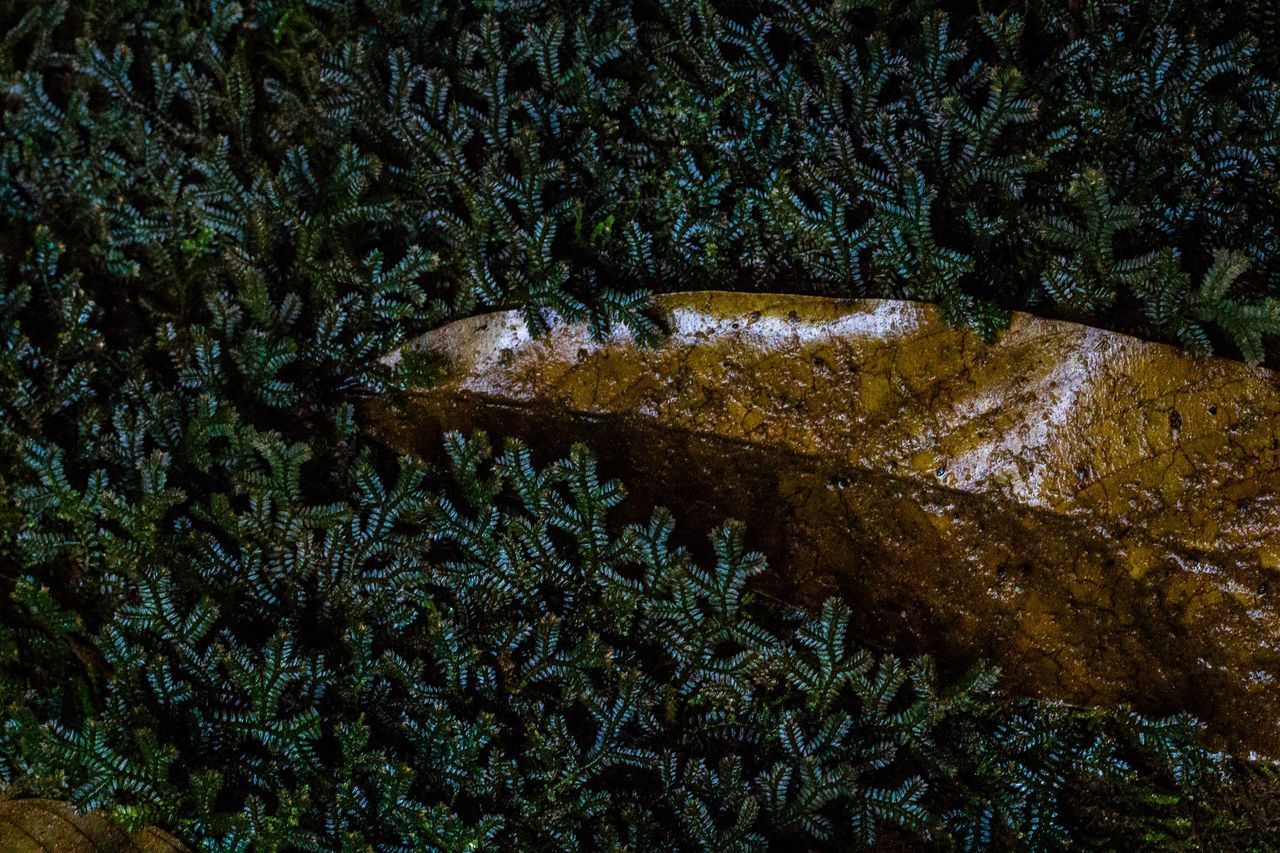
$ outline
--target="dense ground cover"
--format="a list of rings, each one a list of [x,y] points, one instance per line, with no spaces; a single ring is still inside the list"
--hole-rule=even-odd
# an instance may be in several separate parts
[[[1178,2],[957,4],[350,2],[0,2],[0,639],[0,778],[12,791],[50,793],[166,825],[209,848],[737,845],[926,836],[938,842],[1101,840],[1109,844],[1261,837],[1269,828],[1270,781],[1201,750],[1195,725],[1000,701],[987,675],[940,685],[927,666],[853,648],[842,634],[840,605],[806,616],[741,592],[756,565],[733,526],[717,535],[717,564],[701,566],[664,546],[667,519],[623,532],[606,523],[617,489],[596,479],[587,455],[539,469],[512,447],[500,467],[504,492],[480,460],[483,445],[457,441],[437,460],[396,459],[358,433],[354,404],[399,383],[375,358],[433,324],[490,306],[556,311],[644,329],[643,291],[710,286],[930,298],[989,334],[1009,309],[1030,307],[1260,360],[1277,328],[1276,173],[1280,88],[1252,33],[1275,24],[1243,5],[1220,12]]]

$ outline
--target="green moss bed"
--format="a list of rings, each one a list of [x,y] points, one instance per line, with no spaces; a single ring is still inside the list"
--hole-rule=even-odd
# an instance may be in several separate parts
[[[753,596],[749,579],[765,566],[732,521],[713,532],[706,560],[671,545],[671,515],[626,528],[610,520],[624,489],[600,477],[586,448],[559,462],[455,434],[430,458],[397,457],[358,430],[356,405],[404,382],[376,359],[419,332],[477,311],[517,307],[536,328],[548,311],[651,333],[646,295],[690,286],[935,300],[953,321],[995,338],[1013,308],[1074,319],[1256,363],[1280,365],[1280,66],[1280,16],[1263,2],[1032,0],[1026,2],[391,0],[0,0],[0,795],[62,797],[132,825],[156,824],[207,850],[1024,848],[1241,849],[1280,846],[1280,780],[1268,764],[1219,753],[1197,721],[1008,699],[988,667],[957,675],[850,642],[845,602],[811,613]]]

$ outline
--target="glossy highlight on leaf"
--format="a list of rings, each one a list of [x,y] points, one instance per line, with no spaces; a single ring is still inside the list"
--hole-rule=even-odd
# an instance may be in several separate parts
[[[699,292],[657,297],[657,320],[671,332],[658,346],[637,345],[625,332],[597,341],[581,323],[551,320],[548,333],[536,338],[512,312],[470,318],[430,332],[406,350],[444,365],[436,381],[369,406],[371,428],[401,451],[423,451],[442,430],[481,428],[520,435],[553,454],[569,441],[584,440],[644,498],[673,506],[679,517],[700,521],[725,515],[742,518],[777,567],[768,586],[814,605],[837,591],[851,603],[859,636],[956,660],[992,659],[1013,690],[1080,703],[1191,708],[1231,743],[1268,751],[1280,750],[1280,702],[1269,684],[1280,672],[1280,606],[1269,590],[1280,563],[1280,388],[1273,373],[1231,361],[1193,358],[1173,348],[1091,328],[1018,314],[993,344],[944,322],[938,309],[921,303]]]

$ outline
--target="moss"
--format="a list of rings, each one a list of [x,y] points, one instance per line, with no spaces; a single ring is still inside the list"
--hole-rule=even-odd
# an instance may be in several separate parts
[[[584,321],[597,339],[624,325],[653,336],[645,293],[691,286],[925,298],[992,335],[1017,307],[1052,312],[1111,304],[1092,320],[1204,346],[1265,345],[1276,274],[1274,69],[1257,60],[1233,10],[1142,0],[1102,13],[1057,2],[1006,4],[988,16],[949,2],[854,8],[842,3],[426,3],[380,0],[0,3],[0,482],[0,661],[0,774],[31,789],[103,805],[132,821],[153,818],[209,845],[320,848],[401,843],[444,847],[632,845],[679,830],[678,840],[754,835],[737,769],[674,749],[679,795],[649,822],[619,780],[637,767],[592,765],[588,786],[563,759],[589,746],[586,676],[562,663],[537,714],[503,718],[513,659],[488,632],[449,646],[448,564],[431,546],[426,511],[460,488],[474,525],[502,517],[511,536],[480,537],[469,594],[492,592],[495,567],[533,562],[557,578],[565,563],[543,559],[570,529],[534,536],[589,484],[558,481],[561,498],[531,512],[497,513],[484,477],[439,478],[359,435],[354,406],[404,382],[380,357],[421,332],[486,307],[517,309],[537,329],[550,311]],[[1062,788],[1029,806],[1016,792],[1090,738],[1038,707],[1032,729],[1057,743],[977,793],[950,798],[966,827],[1007,814],[1010,837],[1034,825],[1070,832],[1055,815]],[[844,838],[953,820],[909,780],[939,775],[922,756],[825,815]],[[592,678],[610,670],[601,633],[626,609],[567,624]],[[787,844],[827,832],[811,803],[761,820]],[[1193,808],[1176,784],[1153,771],[1141,780]],[[587,551],[608,539],[591,526],[571,528]],[[1068,192],[1090,168],[1106,179]],[[711,687],[696,708],[722,709]],[[537,492],[532,470],[510,481]],[[49,587],[48,599],[11,594]],[[1099,752],[1113,775],[1123,762]]]

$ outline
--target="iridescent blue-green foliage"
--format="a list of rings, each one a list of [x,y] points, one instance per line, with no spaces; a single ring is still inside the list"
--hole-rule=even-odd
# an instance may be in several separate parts
[[[868,846],[896,842],[973,848],[1016,843],[1042,849],[1088,838],[1184,840],[1205,827],[1193,799],[1226,783],[1236,770],[1202,746],[1195,723],[1000,701],[991,692],[995,674],[981,668],[943,685],[927,659],[907,661],[858,648],[847,637],[848,606],[832,598],[813,615],[756,598],[747,584],[765,565],[732,523],[713,533],[715,564],[702,566],[669,542],[674,519],[659,510],[648,524],[611,533],[607,514],[623,497],[618,483],[601,480],[586,449],[541,469],[517,441],[491,466],[486,441],[447,440],[449,487],[429,494],[422,466],[402,459],[394,476],[379,472],[369,453],[340,453],[342,499],[322,505],[306,499],[306,446],[247,431],[228,489],[189,504],[181,521],[154,532],[134,559],[103,559],[125,600],[92,631],[32,575],[19,576],[10,597],[18,625],[0,634],[0,651],[59,660],[86,641],[97,651],[74,691],[64,684],[61,697],[4,680],[11,717],[0,731],[0,772],[21,791],[68,796],[85,807],[108,806],[125,823],[159,822],[209,849],[682,849],[759,849],[788,843]],[[40,486],[60,509],[118,518],[117,498],[102,480],[70,486],[51,461]],[[184,503],[153,468],[155,506]]]
[[[6,3],[0,61],[8,85],[1,170],[4,215],[28,226],[7,236],[30,246],[30,226],[58,210],[56,236],[111,280],[165,277],[163,308],[183,315],[200,309],[210,267],[258,282],[244,289],[300,293],[297,281],[353,279],[388,289],[431,270],[428,304],[451,313],[498,305],[590,316],[598,325],[636,321],[640,292],[697,285],[928,299],[991,334],[1012,307],[1060,314],[1259,360],[1280,325],[1277,213],[1280,68],[1257,43],[1280,32],[1267,3],[1196,4],[1186,0],[967,2],[854,0],[519,2],[455,3],[394,0]],[[1239,274],[1228,284],[1205,281],[1220,256]],[[127,322],[141,297],[119,296],[109,305]],[[331,216],[340,241],[316,237]],[[251,369],[269,373],[283,352]]]
[[[1195,724],[1000,701],[983,671],[955,681],[850,642],[838,603],[809,616],[750,596],[745,579],[761,567],[732,525],[716,534],[716,563],[701,567],[666,543],[670,519],[622,532],[606,520],[620,490],[596,477],[587,454],[539,468],[514,444],[492,471],[481,444],[454,439],[438,460],[397,459],[358,432],[356,405],[401,383],[376,358],[418,332],[486,306],[518,306],[536,326],[547,309],[656,334],[643,315],[644,291],[699,285],[925,297],[990,333],[1011,307],[1078,313],[1103,323],[1262,359],[1276,327],[1276,83],[1240,21],[1274,29],[1274,16],[1223,14],[1185,2],[1077,3],[855,3],[568,2],[0,0],[0,786],[110,808],[125,822],[158,821],[208,849],[754,847],[867,843],[1151,846],[1275,837],[1275,780],[1206,752]]]

